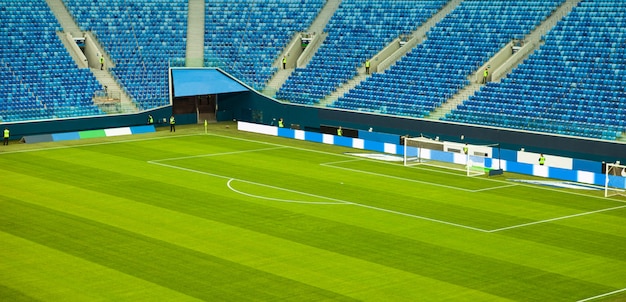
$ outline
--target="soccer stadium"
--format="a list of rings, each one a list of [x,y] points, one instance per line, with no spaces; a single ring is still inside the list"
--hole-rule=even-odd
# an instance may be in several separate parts
[[[626,301],[626,23],[626,0],[15,0],[0,0],[2,27],[0,55],[0,128],[3,132],[0,164],[0,301]]]

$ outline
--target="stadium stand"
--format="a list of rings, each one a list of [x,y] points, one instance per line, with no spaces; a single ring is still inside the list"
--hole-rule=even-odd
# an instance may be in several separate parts
[[[431,30],[426,41],[419,45],[384,73],[374,75],[363,82],[332,104],[332,107],[389,114],[402,116],[423,117],[439,106],[463,87],[469,84],[468,76],[474,72],[501,48],[513,39],[521,39],[550,14],[563,1],[521,0],[499,0],[487,1],[465,0]]]
[[[500,82],[487,84],[441,120],[611,140],[617,140],[626,129],[625,79],[626,75],[626,36],[625,32],[626,0],[584,0],[543,37],[544,44]],[[426,40],[384,72],[373,74],[328,107],[411,117],[424,117],[469,83],[468,77],[512,39],[522,39],[566,0],[465,0],[429,32]],[[0,122],[10,122],[98,115],[104,114],[92,101],[93,94],[103,88],[88,69],[80,69],[71,58],[57,36],[60,26],[44,0],[0,0],[1,7],[0,62]],[[62,0],[82,29],[92,31],[115,62],[111,72],[143,110],[169,104],[167,71],[170,62],[185,57],[188,0]],[[399,36],[411,32],[446,4],[447,0],[391,1],[344,0],[324,29],[329,34],[307,67],[296,69],[277,93],[278,98],[301,104],[314,104],[357,75],[357,68]],[[276,69],[271,65],[295,33],[305,31],[325,4],[325,0],[221,0],[206,2],[205,28],[205,65],[221,67],[258,90],[262,89]]]
[[[406,1],[389,0],[381,1],[353,0],[344,0],[327,25],[324,31],[328,32],[328,36],[307,66],[303,68],[297,68],[280,89],[277,94],[277,98],[300,104],[314,104],[332,92],[341,85],[357,75],[357,68],[380,51],[393,40],[403,34],[409,34],[439,10],[447,1],[434,1],[430,0]]]
[[[57,31],[61,28],[44,0],[1,0],[0,5],[0,21],[3,25],[0,29],[0,84],[0,121],[8,122],[86,116],[103,114],[92,102],[93,92],[103,89],[88,69],[79,69],[57,36]]]
[[[619,0],[588,0],[582,2],[551,31],[545,37],[545,44],[501,82],[488,85],[445,117],[444,120],[562,134],[611,140],[615,140],[626,128],[626,97],[624,80],[626,80],[626,32],[623,28],[626,23],[626,2]]]
[[[205,66],[214,66],[219,67],[232,74],[257,90],[262,90],[277,69],[271,65],[295,33],[305,31],[317,15],[324,4],[325,0],[273,0],[267,1],[244,0],[240,1],[207,1],[205,24]]]
[[[185,58],[187,18],[187,0],[108,0],[104,2],[88,0],[64,0],[67,7],[72,14],[82,30],[93,32],[115,63],[115,67],[109,69],[112,73],[142,109],[148,109],[169,104],[168,87],[168,70],[170,59]]]

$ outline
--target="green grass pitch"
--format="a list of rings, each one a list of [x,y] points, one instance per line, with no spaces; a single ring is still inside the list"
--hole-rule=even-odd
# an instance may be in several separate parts
[[[15,143],[0,150],[0,301],[489,301],[626,301],[626,204],[623,198],[603,199],[601,191],[568,190],[520,184],[509,180],[523,176],[467,177],[461,172],[424,166],[404,167],[400,163],[371,160],[349,154],[365,151],[241,132],[232,123],[211,125],[207,135],[200,126],[180,126],[175,135],[164,129],[152,134],[29,145]]]

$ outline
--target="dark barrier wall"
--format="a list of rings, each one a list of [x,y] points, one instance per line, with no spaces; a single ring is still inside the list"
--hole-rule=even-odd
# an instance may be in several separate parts
[[[157,126],[163,123],[163,119],[168,120],[171,113],[171,106],[136,114],[107,116],[84,118],[52,120],[19,123],[1,124],[2,128],[6,127],[10,129],[11,138],[15,139],[30,135],[70,132],[77,131],[134,126],[143,125],[147,124],[147,118],[150,113],[153,117]],[[184,118],[180,121],[177,117],[177,123],[181,124],[188,120]]]
[[[270,125],[280,118],[284,118],[285,128],[295,124],[299,129],[319,132],[321,125],[332,127],[341,127],[352,130],[367,130],[371,127],[376,132],[415,136],[438,137],[442,140],[461,142],[460,135],[464,136],[463,142],[474,144],[488,144],[499,143],[503,149],[517,150],[524,148],[528,151],[598,161],[613,162],[617,161],[626,162],[626,144],[621,143],[543,134],[529,132],[444,122],[421,119],[413,119],[362,113],[282,103],[251,91],[218,95],[218,109],[216,116],[218,121],[239,120]],[[172,107],[162,108],[136,114],[18,123],[4,124],[0,126],[10,128],[12,139],[28,135],[45,134],[141,125],[146,124],[148,114],[153,114],[156,126],[167,126]],[[197,123],[195,114],[176,115],[177,125]]]
[[[319,130],[321,125],[367,130],[371,127],[374,131],[401,135],[438,137],[442,140],[465,142],[472,144],[488,144],[499,143],[503,149],[519,150],[523,148],[531,152],[543,153],[590,160],[612,162],[619,160],[626,163],[626,144],[614,142],[535,133],[531,132],[476,126],[422,119],[413,119],[312,107],[281,103],[254,92],[245,92],[220,96],[218,100],[219,116],[225,116],[231,119],[271,125],[274,119],[283,118],[287,128],[292,124],[298,124],[301,129],[310,131]],[[461,135],[465,137],[461,140]]]

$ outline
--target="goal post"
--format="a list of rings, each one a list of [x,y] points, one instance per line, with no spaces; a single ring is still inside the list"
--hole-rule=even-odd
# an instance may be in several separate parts
[[[469,152],[471,152],[471,148],[469,148],[469,151],[467,155],[466,153],[466,175],[469,176],[476,176],[483,175],[486,173],[485,164],[485,157],[481,156],[473,155]]]
[[[444,151],[443,142],[424,137],[403,137],[404,151],[403,158],[403,162],[405,166],[409,166],[421,164],[428,162],[430,159],[430,150],[435,150]]]
[[[606,163],[605,168],[605,197],[618,196],[616,195],[626,196],[626,166],[618,163]]]
[[[486,146],[467,146],[467,152],[459,151],[446,151],[446,143],[438,140],[425,137],[403,137],[403,146],[404,148],[403,161],[404,166],[426,165],[441,168],[458,171],[468,176],[478,176],[486,174],[485,161],[485,153],[476,151],[490,147]]]

